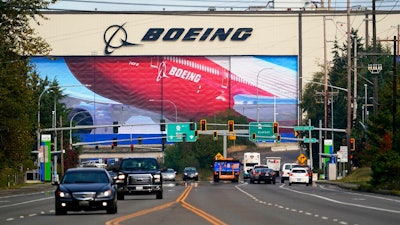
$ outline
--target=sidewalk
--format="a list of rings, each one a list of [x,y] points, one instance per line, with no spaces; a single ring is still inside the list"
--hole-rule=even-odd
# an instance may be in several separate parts
[[[53,194],[52,192],[57,188],[50,183],[39,182],[37,183],[28,183],[23,186],[17,187],[13,187],[0,189],[0,197],[1,197],[24,194],[35,193],[45,192],[52,195]]]

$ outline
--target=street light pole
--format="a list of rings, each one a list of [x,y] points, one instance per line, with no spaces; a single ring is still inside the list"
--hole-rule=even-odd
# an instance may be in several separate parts
[[[178,122],[178,113],[176,104],[170,100],[161,100],[151,99],[148,101],[155,102],[153,101],[161,102],[165,101],[170,103],[174,106],[175,110],[175,122]]]
[[[50,88],[54,88],[52,87],[45,87],[45,89],[43,90],[39,96],[38,100],[38,104],[37,119],[38,122],[37,127],[37,151],[39,151],[41,144],[40,146],[41,139],[40,141],[41,135],[40,127],[41,117],[40,109],[41,107],[41,99],[44,93],[50,89]]]
[[[70,130],[69,141],[70,149],[72,149],[72,122],[75,117],[76,116],[83,113],[88,113],[85,111],[81,111],[77,112],[71,117],[70,122]]]
[[[256,87],[257,103],[256,101],[257,109],[257,122],[259,122],[259,93],[258,89],[259,77],[262,71],[269,69],[272,69],[270,68],[264,68],[260,70],[257,75],[256,83]]]

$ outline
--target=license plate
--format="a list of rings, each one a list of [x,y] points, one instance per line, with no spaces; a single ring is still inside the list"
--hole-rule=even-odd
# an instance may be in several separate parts
[[[299,178],[297,178],[297,181],[300,182],[302,180]]]
[[[89,206],[89,201],[80,201],[79,204],[79,206]]]
[[[137,185],[136,190],[140,190],[138,191],[143,190],[143,187],[142,186],[138,186]]]

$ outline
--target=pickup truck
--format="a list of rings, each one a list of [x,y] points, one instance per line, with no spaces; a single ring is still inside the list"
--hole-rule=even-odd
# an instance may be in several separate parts
[[[146,157],[137,157],[133,158],[124,158],[119,165],[113,170],[118,173],[115,178],[115,182],[117,186],[117,200],[124,200],[125,195],[144,195],[155,194],[157,199],[163,199],[163,183],[161,171],[158,162],[156,158]]]

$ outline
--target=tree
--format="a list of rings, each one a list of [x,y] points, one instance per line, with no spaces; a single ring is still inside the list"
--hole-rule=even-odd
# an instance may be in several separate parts
[[[30,158],[30,153],[34,144],[35,138],[34,134],[37,108],[36,103],[38,99],[38,78],[29,62],[29,56],[41,54],[44,55],[50,51],[50,47],[41,37],[37,37],[33,28],[30,27],[30,22],[35,21],[39,25],[38,18],[44,18],[40,10],[45,9],[52,1],[24,0],[26,1],[14,0],[6,0],[0,2],[0,22],[1,26],[0,33],[0,77],[2,81],[0,85],[0,126],[0,170],[4,168],[18,168],[25,160]]]
[[[397,171],[400,167],[399,153],[396,146],[393,146],[393,140],[400,140],[400,134],[393,138],[392,131],[392,110],[393,98],[391,90],[392,84],[392,79],[395,75],[391,72],[393,59],[390,49],[378,43],[377,48],[377,62],[382,65],[382,71],[378,74],[373,74],[368,70],[367,65],[372,63],[372,57],[368,57],[357,55],[358,66],[357,71],[358,80],[357,85],[357,90],[364,90],[364,84],[367,84],[367,92],[371,94],[374,90],[370,84],[373,76],[378,76],[379,86],[378,94],[379,98],[379,107],[376,114],[372,115],[367,118],[362,110],[358,110],[352,124],[352,136],[357,141],[355,155],[361,166],[371,166],[372,172],[372,185],[389,188],[399,187],[400,183],[400,178]],[[322,86],[314,83],[323,83],[323,72],[318,72],[314,74],[313,81],[306,85],[303,96],[303,100],[300,106],[307,116],[307,120],[317,121],[324,119],[324,107],[315,104],[315,93],[323,91]],[[347,87],[346,59],[347,45],[340,46],[336,42],[333,51],[333,65],[328,70],[329,78],[328,82],[331,86],[342,87]],[[334,107],[333,114],[335,119],[332,127],[346,129],[346,120],[342,119],[347,113],[346,106],[347,100],[345,91],[340,91],[334,102]],[[352,59],[356,42],[357,44],[357,53],[374,53],[371,47],[365,49],[362,44],[362,39],[357,36],[357,32],[353,30],[351,34]],[[369,104],[372,103],[369,96],[365,96],[358,94],[358,97],[354,103],[358,105],[357,109],[361,109],[367,98]],[[338,151],[338,146],[342,145],[346,145],[346,141],[343,142],[343,135],[335,133],[334,151]],[[400,114],[398,111],[396,117],[398,121]],[[400,124],[397,120],[395,124]],[[365,121],[361,120],[364,116]]]

